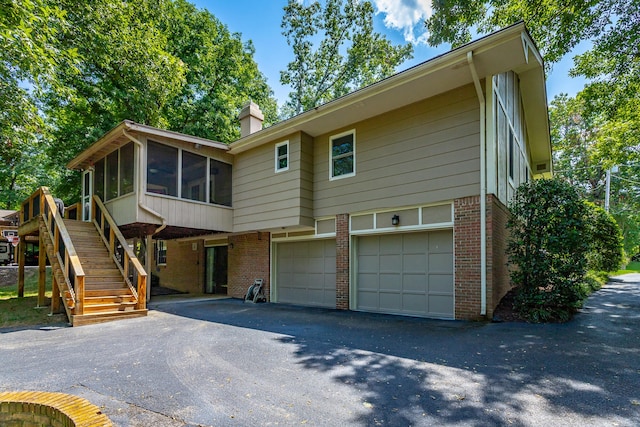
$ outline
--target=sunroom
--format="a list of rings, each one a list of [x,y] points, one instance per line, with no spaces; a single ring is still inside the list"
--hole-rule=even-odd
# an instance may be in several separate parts
[[[83,219],[91,218],[91,197],[95,194],[101,199],[120,229],[125,238],[141,238],[151,236],[155,239],[169,239],[232,231],[233,222],[232,199],[232,156],[227,153],[228,147],[221,143],[175,132],[160,129],[125,120],[68,163],[67,168],[82,171],[82,187],[81,214]]]

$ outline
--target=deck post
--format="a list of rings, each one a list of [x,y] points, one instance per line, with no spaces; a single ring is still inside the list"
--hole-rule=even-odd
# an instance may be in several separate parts
[[[54,274],[52,274],[52,286],[51,309],[51,314],[56,314],[60,312],[60,306],[61,298],[59,286]]]
[[[19,244],[17,248],[18,252],[18,258],[19,262],[18,269],[18,297],[23,299],[24,295],[25,275],[25,256],[26,240],[25,236],[20,236]]]
[[[43,238],[42,233],[39,233],[39,261],[38,265],[39,269],[38,282],[38,294],[37,307],[39,308],[45,306],[46,279],[46,254],[45,243]]]
[[[147,286],[146,293],[146,301],[149,302],[151,298],[151,288],[152,284],[151,275],[151,265],[153,254],[153,236],[149,233],[145,238],[145,248],[146,252],[145,257],[145,265],[144,267],[147,274],[147,278],[146,285]]]

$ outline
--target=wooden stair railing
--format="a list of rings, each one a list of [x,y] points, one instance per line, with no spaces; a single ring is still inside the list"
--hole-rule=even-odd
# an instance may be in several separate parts
[[[135,308],[141,310],[146,309],[146,292],[147,276],[146,272],[121,233],[113,219],[98,196],[94,195],[92,199],[92,219],[98,230],[113,259],[120,270],[127,284],[130,288],[137,301]]]
[[[85,255],[101,251],[87,246],[88,235],[81,230],[78,236],[78,228],[81,223],[70,219],[67,227],[48,188],[41,187],[22,203],[20,216],[21,224],[19,230],[20,235],[31,235],[39,233],[52,267],[53,283],[53,293],[59,292],[70,322],[74,325],[88,324],[128,316],[146,315],[146,292],[147,274],[122,235],[111,216],[98,197],[94,196],[92,200],[92,229],[105,259],[109,256],[109,263],[114,262],[120,275],[98,278],[95,274],[96,269],[101,270],[101,274],[105,274],[105,267],[97,267],[90,257],[83,261],[79,258],[79,250],[84,251]],[[95,282],[105,280],[111,283],[115,276],[131,295],[117,291],[115,295],[103,291],[95,291]],[[77,238],[79,247],[74,247],[73,240]],[[87,262],[87,270],[83,269],[82,262]],[[93,286],[90,290],[86,291],[86,286]],[[130,312],[127,307],[136,307]]]
[[[48,257],[51,263],[54,277],[68,317],[71,321],[73,315],[82,315],[84,310],[84,285],[85,274],[63,220],[54,200],[47,187],[39,187],[21,206],[21,222],[28,228],[37,228],[42,235]]]

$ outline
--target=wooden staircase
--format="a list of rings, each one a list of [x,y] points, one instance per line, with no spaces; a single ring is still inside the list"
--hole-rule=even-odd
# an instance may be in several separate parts
[[[38,235],[40,240],[40,247],[44,247],[52,269],[52,312],[58,312],[61,301],[71,325],[76,326],[147,315],[146,302],[146,292],[147,274],[100,199],[94,195],[91,200],[91,222],[63,218],[47,187],[41,187],[22,203],[20,214],[20,225],[18,231],[22,241],[24,237]],[[44,257],[41,257],[38,298],[44,302],[45,290]],[[24,288],[24,274],[19,275],[19,291]],[[24,256],[20,256],[19,269],[24,269]]]
[[[112,258],[94,224],[75,220],[64,220],[65,225],[85,273],[84,311],[82,315],[74,315],[72,324],[76,326],[113,320],[125,317],[138,317],[147,315],[147,309],[136,309],[136,298],[128,284],[124,280],[121,272]]]

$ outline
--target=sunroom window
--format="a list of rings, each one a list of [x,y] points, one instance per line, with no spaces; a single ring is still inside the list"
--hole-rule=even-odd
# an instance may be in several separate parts
[[[147,168],[147,192],[173,196],[177,197],[178,149],[170,146],[148,141]]]
[[[184,151],[183,150],[182,159],[182,187],[181,196],[183,199],[187,199],[205,202],[206,200],[206,178],[207,158],[199,155]]]
[[[102,201],[110,200],[134,192],[134,147],[133,143],[129,143],[105,156],[94,163],[94,194],[98,195]]]
[[[355,175],[355,131],[352,130],[332,137],[330,139],[330,178],[332,179],[346,177]]]
[[[212,159],[210,159],[210,197],[209,202],[226,206],[232,206],[232,165]]]

